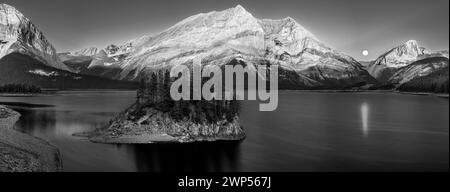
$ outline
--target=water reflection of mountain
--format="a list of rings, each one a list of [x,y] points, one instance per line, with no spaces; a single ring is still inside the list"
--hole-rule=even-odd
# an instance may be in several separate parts
[[[181,171],[190,172],[218,172],[239,171],[240,169],[239,163],[240,155],[240,142],[219,142],[215,143],[201,143],[179,144],[166,144],[144,145],[133,145],[134,149],[135,161],[136,167],[138,171],[167,172],[177,172]]]

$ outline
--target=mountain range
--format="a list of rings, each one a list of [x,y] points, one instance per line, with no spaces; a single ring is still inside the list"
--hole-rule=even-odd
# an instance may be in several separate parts
[[[23,14],[13,7],[5,4],[0,4],[0,84],[22,83],[38,85],[44,88],[72,89],[77,88],[98,88],[135,88],[137,83],[129,82],[125,82],[103,78],[96,76],[85,75],[76,73],[72,68],[62,62],[59,55],[54,47],[39,29],[27,18]],[[86,52],[79,54],[89,54]]]
[[[95,70],[104,69],[115,69],[113,74],[109,72],[103,72],[99,74],[106,77],[124,80],[136,80],[144,76],[147,72],[176,65],[187,64],[197,57],[202,57],[204,65],[225,65],[237,61],[250,65],[256,65],[266,63],[279,65],[283,71],[280,76],[282,84],[292,88],[339,87],[346,87],[377,82],[370,75],[355,59],[326,45],[320,41],[311,33],[290,17],[281,20],[259,19],[254,17],[242,7],[238,5],[237,7],[225,10],[199,14],[190,17],[178,23],[166,30],[154,36],[145,36],[125,43],[121,45],[111,45],[103,50],[107,56],[102,51],[95,55],[82,55],[81,57],[89,56],[93,59],[87,68]],[[74,59],[67,59],[66,63],[73,64]],[[70,54],[74,55],[85,51],[81,50]],[[85,62],[80,64],[86,66]]]
[[[279,79],[281,89],[343,89],[382,85],[388,84],[397,87],[418,78],[424,77],[448,67],[448,51],[432,52],[418,45],[416,41],[412,40],[390,50],[374,61],[367,62],[363,65],[350,56],[327,45],[293,19],[289,17],[277,20],[256,18],[240,5],[226,10],[199,14],[189,17],[160,33],[152,36],[145,36],[117,45],[112,44],[104,48],[89,47],[78,51],[57,54],[53,47],[39,30],[19,12],[10,6],[6,5],[0,5],[0,58],[12,53],[19,53],[37,60],[47,66],[73,74],[99,77],[112,80],[127,81],[137,81],[152,72],[157,70],[170,68],[177,65],[188,65],[195,58],[202,58],[202,65],[224,65],[236,63],[252,67],[262,64],[278,65],[280,70]]]

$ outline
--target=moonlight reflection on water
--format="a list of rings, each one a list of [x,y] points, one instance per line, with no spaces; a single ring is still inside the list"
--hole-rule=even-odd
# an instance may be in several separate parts
[[[362,126],[362,131],[365,137],[367,137],[369,133],[369,112],[370,108],[368,104],[365,101],[363,104],[362,102],[361,109]]]

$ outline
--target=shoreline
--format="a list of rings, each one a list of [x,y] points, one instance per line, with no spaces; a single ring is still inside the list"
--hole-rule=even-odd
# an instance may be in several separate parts
[[[164,132],[157,133],[145,132],[126,133],[124,134],[120,133],[116,133],[117,128],[112,128],[112,130],[110,125],[109,127],[91,132],[76,133],[71,136],[78,137],[83,137],[87,138],[91,142],[95,143],[110,144],[164,144],[173,143],[177,144],[198,143],[225,142],[235,142],[244,140],[246,137],[245,133],[243,130],[231,134],[203,135],[200,133],[179,135],[175,135]],[[203,127],[203,129],[208,129],[213,126],[207,125],[190,125],[196,127]]]
[[[62,159],[58,148],[46,141],[20,132],[13,129],[14,125],[18,120],[20,116],[19,113],[1,105],[0,106],[0,172],[61,172],[63,169]]]
[[[447,93],[440,93],[420,92],[406,92],[391,90],[280,90],[280,92],[307,92],[326,93],[370,93],[389,94],[396,94],[409,95],[426,96],[430,96],[444,98],[449,98],[449,94]]]
[[[52,94],[40,93],[0,93],[0,97],[32,97],[47,96]]]
[[[427,96],[431,96],[443,98],[449,98],[449,93],[442,93],[420,92],[406,92],[395,90],[365,90],[361,89],[357,90],[347,89],[338,90],[330,89],[305,90],[285,89],[280,89],[279,92],[306,92],[329,93],[380,93],[401,94],[410,95]],[[129,91],[137,91],[133,89],[72,89],[70,90],[58,90],[40,93],[34,94],[36,93],[0,93],[0,97],[33,97],[50,96],[55,95],[66,92],[105,92],[124,91],[128,92]]]
[[[113,92],[120,91],[129,92],[136,91],[136,89],[69,89],[65,90],[45,90],[41,92],[43,93],[0,93],[0,97],[35,97],[50,96],[57,95],[61,93],[68,92]]]

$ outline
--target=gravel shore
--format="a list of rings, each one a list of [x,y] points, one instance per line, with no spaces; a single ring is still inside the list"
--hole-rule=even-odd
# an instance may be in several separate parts
[[[20,114],[10,109],[0,105],[0,172],[57,172],[62,171],[62,163],[59,151],[56,147],[43,140],[17,131],[13,129],[14,124],[16,123],[20,116]]]

